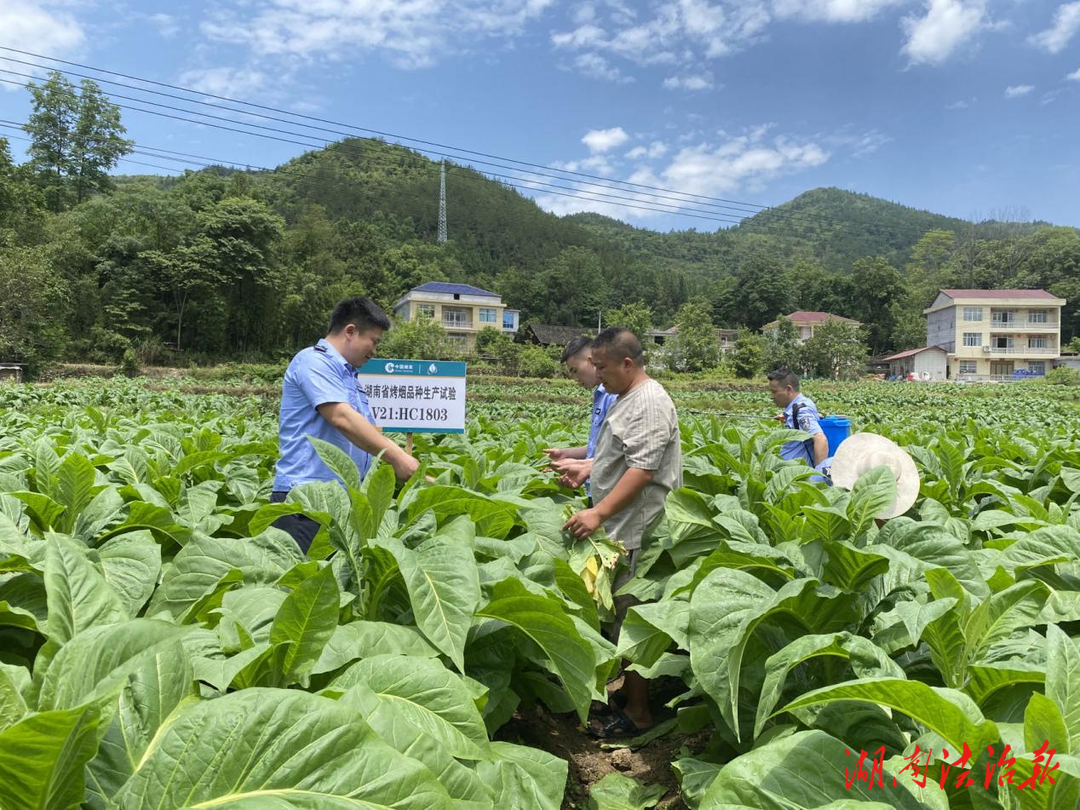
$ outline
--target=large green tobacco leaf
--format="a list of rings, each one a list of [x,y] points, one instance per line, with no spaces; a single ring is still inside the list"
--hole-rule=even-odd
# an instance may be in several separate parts
[[[85,796],[85,765],[95,754],[101,711],[99,706],[93,704],[76,708],[31,714],[0,732],[0,806],[5,810],[66,810],[80,806]]]
[[[190,629],[163,622],[145,619],[137,619],[121,623],[90,628],[62,647],[45,670],[40,688],[39,709],[44,710],[72,708],[111,691],[123,684],[131,673],[153,674],[152,670],[158,660],[158,653],[172,649]]]
[[[530,593],[517,579],[511,578],[497,584],[493,590],[493,598],[488,604],[477,611],[476,615],[505,622],[520,630],[540,647],[572,700],[581,720],[585,722],[591,700],[601,698],[597,686],[597,664],[592,645],[582,637],[577,625],[570,618],[563,603],[554,596],[540,596]]]
[[[97,625],[122,621],[128,617],[121,599],[98,569],[88,560],[86,548],[66,535],[52,534],[47,541],[44,579],[48,598],[49,634],[51,639],[61,644],[69,641],[79,633]]]
[[[451,810],[453,805],[447,793],[426,768],[385,745],[354,711],[336,701],[298,691],[256,688],[181,707],[160,730],[129,781],[113,800],[116,810],[173,810],[208,807],[257,807],[350,808],[357,810]]]
[[[616,772],[609,774],[591,786],[589,793],[589,810],[646,810],[655,806],[667,791],[666,787],[659,785],[643,785],[633,778]]]
[[[958,749],[966,742],[976,751],[983,750],[998,738],[998,731],[993,722],[985,719],[971,700],[961,693],[952,690],[931,687],[921,682],[883,678],[874,678],[846,682],[821,688],[803,695],[773,714],[778,714],[796,709],[850,700],[877,704],[906,714],[943,738]]]
[[[339,447],[323,440],[308,436],[308,440],[310,441],[323,463],[351,489],[357,491],[361,490],[361,478],[355,462],[343,451]]]
[[[223,579],[236,572],[237,580],[249,585],[258,584],[272,585],[304,559],[292,538],[284,532],[272,528],[252,538],[214,538],[195,534],[165,569],[161,584],[155,593],[146,614],[152,616],[162,609],[178,619],[217,588]]]
[[[190,659],[179,640],[149,646],[138,656],[134,666],[127,666],[118,701],[116,714],[104,735],[96,757],[88,766],[88,788],[95,805],[101,807],[127,782],[158,730],[183,700],[195,698],[193,667]]]
[[[926,810],[930,807],[947,808],[942,796],[936,805],[927,805],[908,788],[909,779],[898,777],[896,771],[885,770],[882,776],[883,787],[856,780],[848,788],[844,768],[854,772],[859,753],[851,751],[842,742],[822,731],[815,730],[797,733],[771,742],[735,759],[723,767],[705,794],[699,810],[734,810],[744,808],[759,810],[795,810],[799,808],[823,808],[862,807],[861,802],[873,802],[870,807],[890,807],[896,810]],[[868,761],[865,766],[869,770],[874,763]],[[934,784],[933,790],[941,793]]]
[[[847,511],[852,530],[852,536],[857,537],[872,525],[875,518],[896,500],[896,481],[891,471],[884,467],[877,467],[866,472],[856,481],[852,489]]]
[[[515,506],[455,487],[443,486],[433,486],[418,490],[408,509],[410,523],[431,508],[440,524],[448,518],[460,515],[468,515],[476,525],[476,535],[504,539],[517,521],[518,510]]]
[[[157,584],[161,568],[161,549],[149,531],[137,531],[113,537],[98,549],[102,574],[120,597],[129,616],[136,616],[151,596]]]
[[[74,528],[78,517],[94,498],[96,474],[93,466],[85,456],[77,453],[70,453],[64,458],[57,472],[57,483],[55,499],[65,510],[57,526],[60,531],[71,532]]]
[[[562,807],[568,772],[567,761],[541,750],[503,742],[495,742],[490,745],[494,756],[490,761],[477,763],[477,771],[483,781],[493,789],[495,796],[493,806],[499,810],[526,808],[530,810],[558,810]]]
[[[400,655],[384,655],[364,659],[352,666],[332,682],[329,689],[333,693],[361,687],[355,695],[355,704],[360,706],[368,722],[389,743],[403,752],[419,737],[433,739],[455,757],[476,760],[487,757],[488,739],[482,718],[463,680],[437,660],[429,658],[412,658]]]
[[[867,639],[847,633],[808,635],[797,639],[767,659],[765,666],[765,679],[761,688],[753,737],[759,737],[766,722],[780,699],[788,676],[792,669],[811,659],[829,656],[847,659],[857,677],[883,677],[904,678],[903,669],[890,659],[886,653]]]
[[[292,683],[307,675],[317,662],[337,625],[340,596],[340,590],[332,568],[328,564],[317,574],[305,580],[290,593],[282,603],[271,627],[269,640],[272,645],[289,644],[282,659],[283,669],[281,673],[286,682]]]
[[[817,580],[805,579],[789,582],[776,592],[746,572],[738,570],[725,571],[721,569],[713,572],[698,586],[691,599],[689,642],[692,668],[705,692],[716,701],[723,716],[737,737],[741,738],[739,719],[739,690],[744,653],[755,630],[765,619],[782,620],[797,628],[793,632],[797,635],[808,630],[825,632],[839,630],[854,618],[850,611],[851,597],[832,589],[833,593],[823,594]]]
[[[1075,640],[1071,638],[1055,625],[1049,625],[1047,631],[1046,696],[1053,701],[1061,713],[1065,726],[1069,731],[1069,751],[1075,754],[1080,751],[1080,648]]]
[[[417,657],[438,657],[438,653],[415,627],[372,621],[358,621],[336,627],[330,639],[313,669],[312,674],[331,672],[357,659],[389,654]]]
[[[479,576],[475,560],[471,550],[447,537],[434,536],[413,551],[392,537],[381,544],[393,554],[406,585],[417,626],[438,650],[450,657],[460,672],[464,672],[464,649],[473,614],[481,599]]]

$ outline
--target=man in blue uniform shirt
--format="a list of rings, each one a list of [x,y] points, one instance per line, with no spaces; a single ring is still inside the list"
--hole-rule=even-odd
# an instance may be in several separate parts
[[[819,423],[820,416],[815,404],[811,399],[800,393],[800,380],[794,373],[786,369],[777,369],[767,375],[771,397],[774,404],[783,409],[783,413],[776,418],[787,427],[809,433],[811,438],[805,441],[795,440],[784,443],[781,449],[781,457],[790,460],[803,460],[812,467],[816,468],[828,458],[828,441]]]
[[[366,394],[356,379],[357,369],[375,355],[377,347],[390,323],[384,311],[368,298],[358,296],[341,301],[334,308],[326,337],[295,355],[284,376],[279,422],[280,458],[277,463],[271,502],[283,502],[291,489],[304,483],[340,480],[318,456],[308,436],[326,441],[338,447],[352,459],[362,478],[370,467],[373,456],[381,452],[400,480],[408,480],[418,467],[418,462],[376,428]],[[319,530],[317,522],[301,515],[288,515],[273,524],[292,535],[305,553]]]
[[[592,342],[588,337],[579,337],[570,342],[563,351],[562,358],[574,380],[583,387],[592,389],[592,410],[589,437],[586,445],[572,448],[553,448],[544,451],[552,461],[552,467],[561,474],[563,483],[574,488],[584,483],[589,493],[588,479],[596,449],[601,427],[611,406],[617,399],[616,395],[608,393],[600,382],[591,356]]]

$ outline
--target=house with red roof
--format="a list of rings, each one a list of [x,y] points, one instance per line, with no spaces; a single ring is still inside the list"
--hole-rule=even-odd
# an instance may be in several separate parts
[[[467,284],[443,282],[429,282],[411,289],[396,302],[393,312],[403,320],[414,320],[420,318],[430,318],[441,324],[446,330],[449,339],[463,351],[472,351],[477,334],[485,327],[492,327],[508,334],[516,334],[519,323],[519,311],[507,307],[499,294]]]
[[[800,342],[805,342],[813,336],[815,327],[829,320],[841,321],[861,327],[861,322],[834,314],[818,311],[809,311],[799,310],[784,316],[794,324],[798,333]],[[763,333],[767,335],[777,330],[779,326],[779,318],[765,325],[762,329]]]
[[[927,318],[927,347],[939,347],[947,353],[947,378],[959,380],[1009,380],[1027,376],[1042,376],[1050,369],[1061,354],[1060,329],[1062,309],[1067,302],[1043,290],[1026,289],[979,290],[973,289],[941,289],[931,306],[923,311]]]

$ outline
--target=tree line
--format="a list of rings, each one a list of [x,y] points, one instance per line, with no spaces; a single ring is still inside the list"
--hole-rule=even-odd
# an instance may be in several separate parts
[[[31,142],[27,160],[16,165],[8,143],[0,137],[0,361],[19,361],[35,369],[54,359],[114,363],[129,352],[145,363],[280,359],[321,335],[332,303],[345,296],[364,292],[389,309],[407,289],[431,280],[462,281],[497,291],[529,321],[587,326],[614,313],[642,328],[679,326],[683,338],[670,367],[705,368],[720,361],[707,336],[719,326],[753,330],[793,309],[823,310],[862,321],[866,351],[874,353],[922,346],[926,330],[921,313],[941,287],[1039,287],[1070,300],[1063,321],[1063,340],[1080,333],[1080,236],[1074,228],[996,223],[968,227],[956,221],[882,207],[919,234],[902,240],[878,221],[866,222],[867,233],[882,227],[878,241],[833,225],[799,232],[775,214],[757,216],[737,228],[711,233],[655,233],[591,215],[561,218],[543,211],[526,197],[463,166],[450,167],[450,242],[436,244],[438,164],[398,145],[352,138],[300,156],[273,171],[240,171],[218,166],[176,177],[115,175],[117,162],[132,149],[116,106],[89,79],[76,86],[54,73],[31,91],[33,112],[25,128]],[[821,189],[798,201],[800,216],[831,224],[856,195]],[[855,200],[859,211],[877,211],[868,198]]]

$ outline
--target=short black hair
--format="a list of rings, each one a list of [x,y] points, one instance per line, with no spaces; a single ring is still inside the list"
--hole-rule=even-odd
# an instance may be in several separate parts
[[[561,358],[563,363],[568,362],[570,358],[591,347],[593,342],[589,337],[583,336],[579,336],[570,341],[563,350]]]
[[[338,302],[335,306],[331,315],[328,331],[331,335],[340,333],[350,323],[356,326],[358,332],[364,332],[374,328],[389,330],[391,325],[388,316],[382,308],[367,297],[361,296],[355,296]]]
[[[631,359],[635,365],[642,366],[644,362],[644,354],[640,340],[631,330],[621,327],[610,327],[600,332],[591,342],[594,349],[603,349],[606,354],[619,361],[626,358]]]
[[[781,368],[772,371],[767,374],[768,381],[778,381],[783,388],[789,386],[795,391],[800,391],[800,381],[798,376],[791,370],[785,368]]]

